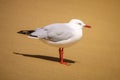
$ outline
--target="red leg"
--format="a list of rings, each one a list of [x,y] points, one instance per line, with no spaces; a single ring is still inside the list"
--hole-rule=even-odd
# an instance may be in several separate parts
[[[64,48],[59,48],[59,51],[60,63],[63,64],[67,65],[66,61],[65,63],[63,57],[64,52]]]

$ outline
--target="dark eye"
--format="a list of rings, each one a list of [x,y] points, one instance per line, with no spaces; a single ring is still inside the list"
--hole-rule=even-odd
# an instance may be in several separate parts
[[[77,24],[81,25],[83,24],[79,23]]]

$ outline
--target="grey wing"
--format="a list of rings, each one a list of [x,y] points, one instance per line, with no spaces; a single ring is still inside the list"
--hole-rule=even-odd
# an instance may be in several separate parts
[[[47,38],[47,31],[42,28],[39,28],[37,29],[33,32],[30,34],[30,36],[40,38],[42,39],[43,37],[43,39],[46,38]]]
[[[44,28],[47,32],[47,38],[46,39],[51,41],[56,42],[69,39],[70,38],[73,36],[72,31],[72,30],[68,25],[62,24],[52,24],[54,25],[50,25]]]

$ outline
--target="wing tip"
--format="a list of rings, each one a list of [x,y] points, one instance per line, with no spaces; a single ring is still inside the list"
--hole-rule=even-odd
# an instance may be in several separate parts
[[[29,35],[36,30],[22,30],[17,32],[19,34]]]

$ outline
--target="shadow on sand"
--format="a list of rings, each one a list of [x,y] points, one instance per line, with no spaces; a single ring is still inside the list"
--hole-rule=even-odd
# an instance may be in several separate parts
[[[13,52],[13,54],[20,55],[27,57],[37,58],[47,60],[52,61],[59,62],[59,58],[55,57],[48,56],[42,55],[38,55],[26,54],[21,53]],[[75,63],[75,61],[67,59],[64,59],[65,62],[71,63]]]

